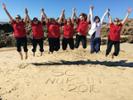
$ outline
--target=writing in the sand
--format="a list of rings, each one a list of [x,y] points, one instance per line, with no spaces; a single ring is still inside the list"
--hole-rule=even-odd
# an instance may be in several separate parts
[[[79,76],[78,78],[78,74],[77,76],[73,71],[69,70],[62,71],[58,70],[52,70],[50,74],[51,74],[51,77],[47,78],[45,82],[46,85],[53,85],[57,86],[55,85],[60,85],[61,90],[69,92],[88,92],[90,93],[99,92],[99,91],[96,87],[95,79],[91,77],[83,77],[83,81]]]

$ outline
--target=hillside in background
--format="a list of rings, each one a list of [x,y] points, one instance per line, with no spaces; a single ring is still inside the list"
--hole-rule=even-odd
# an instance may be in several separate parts
[[[11,46],[15,46],[15,39],[14,39],[12,34],[13,30],[12,26],[8,23],[6,22],[0,22],[0,47],[6,47],[4,46],[8,47]],[[121,33],[122,35],[121,42],[126,42],[133,43],[133,19],[129,19],[125,25],[124,26]],[[102,35],[102,44],[106,44],[107,40],[107,36],[109,31],[109,25],[106,23],[105,22],[101,31]],[[27,26],[28,31],[29,35],[29,41],[31,38],[31,27]],[[45,34],[46,33],[46,29],[43,30],[45,30]],[[46,38],[46,34],[45,35]]]
[[[123,27],[122,31],[121,32],[122,36],[121,37],[121,42],[126,42],[133,43],[133,19],[128,19],[128,20]],[[105,22],[101,31],[103,39],[103,42],[105,42],[106,39],[107,41],[107,37],[109,30],[109,25],[107,24]],[[105,43],[103,43],[103,44],[104,44]]]

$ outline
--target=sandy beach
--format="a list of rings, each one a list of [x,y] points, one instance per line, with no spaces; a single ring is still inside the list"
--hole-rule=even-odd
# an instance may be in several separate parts
[[[111,56],[105,57],[106,46],[102,46],[100,54],[94,54],[90,55],[89,50],[89,46],[85,51],[80,47],[79,49],[63,51],[61,49],[59,52],[52,54],[48,54],[48,48],[49,47],[45,46],[45,51],[42,57],[39,56],[39,50],[37,53],[36,57],[32,57],[31,47],[29,47],[29,56],[28,60],[21,61],[15,49],[16,48],[4,49],[0,49],[0,92],[1,100],[133,100],[133,44],[123,43],[125,44],[121,44],[121,51],[120,56],[116,57],[115,59],[111,59]]]

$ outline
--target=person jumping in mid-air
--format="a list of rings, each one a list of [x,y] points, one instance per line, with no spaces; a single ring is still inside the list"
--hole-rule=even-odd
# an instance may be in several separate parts
[[[73,40],[74,32],[74,19],[75,9],[73,9],[72,13],[72,17],[71,18],[65,19],[65,21],[63,27],[63,36],[62,45],[62,49],[65,50],[67,49],[67,45],[69,45],[70,49],[73,50],[74,50],[74,38]],[[62,15],[60,19],[62,19],[63,16]],[[66,15],[64,14],[63,14],[64,16]]]
[[[90,18],[88,14],[88,17],[85,13],[81,13],[79,16],[79,18],[77,18],[77,32],[76,39],[75,48],[79,48],[80,42],[82,42],[82,46],[85,50],[87,47],[87,34],[89,30],[90,24]],[[76,14],[75,15],[76,17]]]
[[[127,21],[128,17],[130,14],[132,10],[131,8],[128,8],[126,16],[123,21],[119,21],[121,20],[119,18],[115,18],[114,22],[112,22],[112,19],[109,13],[109,21],[110,27],[110,31],[108,35],[108,40],[106,52],[106,56],[108,56],[111,51],[113,44],[114,46],[114,53],[112,54],[112,58],[114,58],[114,56],[118,56],[120,51],[120,36],[122,28],[122,27],[125,23]]]
[[[90,46],[91,44],[91,52],[89,53],[98,53],[100,51],[101,41],[101,30],[103,22],[105,17],[109,12],[109,10],[106,10],[106,11],[100,21],[100,18],[97,16],[95,16],[93,20],[93,11],[94,7],[92,5],[90,8],[90,16],[91,24],[91,28],[89,32],[89,34],[91,37]]]
[[[59,19],[57,20],[56,20],[53,18],[48,19],[43,9],[42,11],[42,15],[43,19],[45,22],[47,26],[48,34],[49,49],[49,53],[53,53],[54,51],[58,51],[60,48],[60,33],[61,23]],[[62,14],[64,12],[63,10]]]
[[[30,23],[31,24],[32,32],[33,39],[32,40],[33,47],[32,52],[33,52],[33,56],[35,56],[36,48],[37,48],[37,44],[39,44],[40,48],[40,50],[41,54],[40,54],[42,57],[44,50],[44,38],[43,40],[44,36],[43,25],[43,21],[41,20],[40,22],[37,17],[34,17],[32,21],[31,22],[30,18],[28,14],[28,10],[26,9],[25,8],[26,12],[25,10],[26,14],[26,21]]]
[[[19,52],[21,59],[22,61],[23,59],[23,55],[21,49],[22,45],[25,53],[25,59],[29,58],[28,57],[27,41],[27,39],[26,35],[27,37],[25,26],[25,21],[26,23],[25,18],[23,21],[20,16],[21,15],[17,15],[14,20],[13,18],[8,11],[5,4],[3,2],[3,6],[2,4],[4,10],[10,19],[10,21],[14,30],[14,36],[16,40],[17,51]]]

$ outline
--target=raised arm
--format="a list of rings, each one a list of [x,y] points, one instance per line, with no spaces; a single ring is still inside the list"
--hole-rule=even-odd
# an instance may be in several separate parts
[[[62,19],[65,18],[65,9],[63,9],[59,18],[58,22],[61,23]]]
[[[9,12],[8,11],[5,4],[3,3],[2,5],[4,10],[10,19],[11,23],[13,20],[13,19]]]
[[[109,12],[108,14],[109,24],[113,23],[112,22],[112,18]]]
[[[76,10],[76,8],[73,8],[72,10],[72,14],[71,19],[75,19],[73,18],[77,19]]]
[[[128,8],[127,13],[123,21],[122,20],[122,24],[126,24],[125,23],[127,20],[129,16],[132,11],[132,8]]]
[[[111,10],[107,9],[103,15],[101,19],[101,24],[102,24],[106,15],[110,13],[108,12]]]
[[[92,21],[90,19],[90,12],[87,17],[87,22],[88,22]]]
[[[47,23],[48,21],[48,19],[46,13],[45,14],[43,7],[41,10],[41,18],[42,22],[44,19]]]
[[[90,19],[91,16],[89,11],[87,18],[87,22],[88,22],[92,21]]]
[[[90,6],[90,16],[89,14],[91,23],[92,25],[94,21],[93,20],[93,11],[94,7],[92,6]]]
[[[72,23],[74,23],[74,19],[77,19],[76,12],[76,8],[73,8],[72,11],[72,16],[71,17]]]
[[[28,9],[26,7],[25,10],[25,15],[24,22],[28,22],[31,23],[31,20],[28,13]]]

